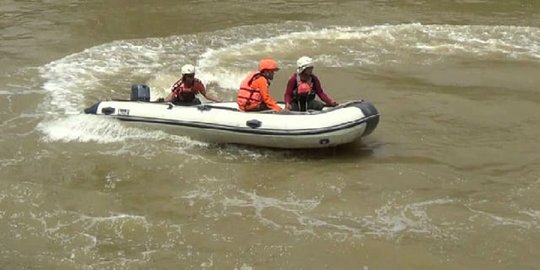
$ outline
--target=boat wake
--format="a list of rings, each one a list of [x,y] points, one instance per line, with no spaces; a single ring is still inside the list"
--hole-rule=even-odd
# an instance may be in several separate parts
[[[329,26],[321,27],[300,22],[287,22],[280,24],[270,24],[238,27],[222,30],[191,35],[116,41],[90,48],[54,61],[40,68],[41,75],[45,81],[43,87],[48,95],[38,109],[42,112],[51,114],[38,126],[48,141],[90,141],[113,142],[144,136],[155,137],[163,134],[126,126],[117,122],[92,119],[81,116],[65,115],[79,112],[90,104],[108,98],[126,98],[131,83],[140,82],[150,85],[152,92],[150,97],[154,100],[167,94],[169,87],[176,78],[180,66],[187,62],[196,63],[199,77],[224,100],[234,99],[236,88],[246,72],[256,65],[259,58],[271,55],[277,59],[283,68],[293,70],[298,55],[309,54],[323,67],[347,68],[388,66],[398,63],[413,63],[427,66],[453,58],[493,61],[494,60],[537,61],[540,57],[540,29],[530,27],[466,25],[425,25],[417,23],[393,25],[355,26]],[[76,124],[74,119],[85,121],[84,124]],[[102,136],[105,129],[107,136]]]

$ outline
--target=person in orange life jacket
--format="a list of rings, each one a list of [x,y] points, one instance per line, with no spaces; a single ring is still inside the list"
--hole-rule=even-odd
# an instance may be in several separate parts
[[[271,59],[262,59],[259,63],[258,72],[251,71],[242,82],[238,91],[237,99],[237,103],[240,111],[261,111],[266,110],[281,111],[281,108],[274,99],[270,96],[268,87],[273,79],[275,72],[279,70],[276,60]]]
[[[286,105],[286,109],[293,111],[322,110],[324,106],[328,106],[333,107],[339,105],[325,93],[317,76],[313,74],[314,63],[312,58],[306,56],[302,56],[297,61],[297,71],[290,78],[288,82],[284,97]],[[314,99],[317,95],[324,103]]]
[[[171,93],[163,100],[166,102],[171,102],[177,105],[183,105],[187,106],[192,105],[198,105],[202,103],[195,95],[200,94],[207,99],[216,102],[221,102],[218,99],[207,94],[204,84],[197,78],[195,78],[195,68],[192,64],[187,64],[181,67],[182,78],[175,83],[171,89]]]

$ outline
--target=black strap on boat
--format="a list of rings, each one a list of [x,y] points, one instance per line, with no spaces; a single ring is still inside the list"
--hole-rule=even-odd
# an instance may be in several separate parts
[[[254,119],[252,120],[250,120],[246,121],[246,126],[247,126],[254,129],[260,127],[262,124],[262,122],[258,120]]]
[[[208,111],[212,109],[212,107],[207,105],[201,105],[197,106],[197,109],[200,111]]]
[[[115,108],[109,107],[104,107],[106,108],[102,108],[101,112],[106,115],[109,115],[114,113],[115,112]]]

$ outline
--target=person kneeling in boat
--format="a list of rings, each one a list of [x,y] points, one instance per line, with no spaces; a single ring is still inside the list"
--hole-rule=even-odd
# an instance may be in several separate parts
[[[238,91],[237,99],[237,103],[240,111],[255,111],[272,110],[277,112],[282,110],[274,99],[269,94],[269,86],[274,77],[274,73],[278,71],[279,69],[276,61],[272,59],[261,59],[259,65],[258,72],[252,70],[242,82]]]
[[[197,78],[195,78],[195,68],[192,64],[187,64],[181,67],[182,78],[175,83],[172,87],[171,92],[164,100],[166,102],[171,102],[177,105],[189,106],[192,105],[198,105],[202,102],[195,96],[199,93],[207,99],[216,102],[221,102],[218,99],[207,94],[204,84]]]
[[[326,106],[334,107],[339,105],[325,93],[317,76],[313,75],[314,62],[312,58],[306,56],[302,56],[297,61],[297,70],[290,78],[288,82],[284,97],[286,105],[286,109],[293,111],[322,110]],[[324,103],[315,99],[317,95]]]

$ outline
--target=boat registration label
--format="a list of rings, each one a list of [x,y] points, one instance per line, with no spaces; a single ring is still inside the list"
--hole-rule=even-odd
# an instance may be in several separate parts
[[[127,116],[129,116],[129,109],[119,109],[118,111],[118,115]]]

